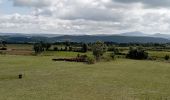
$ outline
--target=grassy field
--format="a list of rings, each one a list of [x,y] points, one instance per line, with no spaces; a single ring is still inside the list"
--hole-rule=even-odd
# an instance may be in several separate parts
[[[159,58],[163,58],[167,55],[169,55],[170,57],[170,52],[166,51],[148,51],[149,55],[155,57]]]
[[[33,46],[28,44],[8,44],[7,46],[7,50],[6,51],[0,50],[0,54],[16,55],[33,55],[34,54],[33,50]]]
[[[123,59],[118,59],[114,61],[110,62],[103,62],[97,63],[93,65],[89,65],[82,63],[58,62],[54,62],[50,60],[56,56],[22,56],[0,55],[0,100],[169,100],[170,98],[166,99],[166,97],[170,96],[170,86],[169,88],[170,80],[170,65],[169,63],[149,61],[142,61]],[[23,79],[18,79],[18,74],[22,73],[24,75]]]

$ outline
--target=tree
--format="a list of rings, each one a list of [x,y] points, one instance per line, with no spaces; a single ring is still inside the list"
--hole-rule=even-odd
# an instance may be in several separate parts
[[[70,46],[70,42],[69,41],[65,41],[65,43],[63,43],[67,46]]]
[[[70,45],[69,47],[69,51],[72,51],[73,49]]]
[[[92,48],[93,54],[95,57],[97,61],[99,61],[103,55],[107,50],[107,47],[103,42],[99,41],[95,43]]]
[[[113,59],[115,59],[115,52],[111,52],[113,53],[110,53],[110,57]]]
[[[45,46],[46,50],[49,50],[51,48],[51,44],[50,43],[46,43]]]
[[[40,44],[44,50],[47,50],[45,51],[50,50],[48,49],[52,46],[51,45],[50,43],[45,43],[41,41]]]
[[[139,59],[137,60],[147,59],[148,57],[148,53],[143,50],[139,49],[130,49],[126,57],[132,59]]]
[[[6,44],[6,42],[4,41],[0,42],[2,43],[2,47],[4,48],[7,47]]]
[[[35,52],[35,54],[38,54],[44,51],[43,45],[40,43],[35,43],[33,48]]]
[[[65,46],[64,51],[67,51],[68,50],[67,46]]]
[[[7,50],[6,42],[4,41],[0,41],[0,50]]]
[[[84,43],[82,47],[82,52],[84,52],[84,53],[88,51],[88,45]]]
[[[166,59],[164,60],[169,60],[170,58],[170,56],[166,55],[164,58]]]
[[[59,51],[58,47],[54,47],[53,50],[55,51]]]

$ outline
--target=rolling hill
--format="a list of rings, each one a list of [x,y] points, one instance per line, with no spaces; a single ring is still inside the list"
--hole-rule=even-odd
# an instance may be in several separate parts
[[[29,43],[33,43],[41,41],[48,42],[52,43],[57,42],[69,41],[74,42],[87,42],[85,43],[89,42],[102,41],[112,42],[121,43],[137,43],[135,42],[140,43],[166,43],[170,42],[170,40],[163,38],[155,37],[139,36],[128,36],[112,35],[79,35],[81,36],[70,35],[56,36],[52,37],[42,36],[44,35],[40,36],[35,36],[37,35],[33,36],[23,35],[24,34],[20,35],[16,34],[18,35],[8,35],[0,36],[0,40],[3,40],[9,43],[23,43],[27,42]]]

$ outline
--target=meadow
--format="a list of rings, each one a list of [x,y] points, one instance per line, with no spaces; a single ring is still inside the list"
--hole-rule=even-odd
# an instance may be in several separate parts
[[[114,60],[108,62],[104,61],[91,65],[85,63],[69,62],[58,62],[52,61],[53,58],[68,57],[76,57],[78,54],[92,56],[92,52],[83,53],[77,52],[55,51],[46,51],[37,56],[33,55],[32,45],[18,44],[16,45],[10,44],[4,54],[0,54],[0,100],[170,100],[170,86],[169,88],[170,81],[170,63],[163,61],[137,60],[133,60],[122,58],[117,58]],[[149,56],[155,57],[163,59],[164,55],[169,55],[170,53],[166,51],[148,51]],[[19,74],[23,75],[23,79],[18,79]],[[108,52],[104,55],[106,55],[110,52]],[[128,51],[123,51],[124,53]]]
[[[82,63],[59,62],[55,62],[50,60],[56,56],[30,56],[8,55],[1,55],[0,58],[0,100],[167,100],[170,95],[170,86],[169,88],[170,80],[170,68],[169,63],[149,61],[143,61],[123,59],[118,59],[114,61],[108,62],[100,62],[93,65],[89,65]],[[18,74],[23,73],[23,79],[18,79]]]

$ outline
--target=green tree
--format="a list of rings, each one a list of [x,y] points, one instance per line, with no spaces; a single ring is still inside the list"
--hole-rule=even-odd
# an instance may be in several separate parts
[[[40,43],[35,43],[33,47],[33,48],[35,52],[35,54],[38,54],[44,51],[43,45]]]
[[[168,56],[167,54],[164,58],[165,60],[169,60],[170,58],[169,54]]]
[[[7,50],[6,42],[4,41],[0,41],[0,49],[3,50]]]
[[[107,50],[107,47],[103,42],[99,41],[95,43],[92,48],[93,54],[95,57],[97,61],[99,61],[103,55]]]
[[[45,49],[48,50],[51,48],[51,44],[50,43],[46,43],[45,45]]]
[[[69,47],[69,51],[72,51],[73,49],[70,45]]]
[[[82,52],[84,52],[84,53],[88,51],[88,45],[84,43],[82,47]]]
[[[134,59],[142,60],[143,59],[147,59],[148,57],[148,53],[143,50],[139,49],[130,49],[127,55],[126,56],[127,58]]]
[[[113,59],[115,59],[115,52],[111,52],[113,53],[110,53],[110,57]]]

